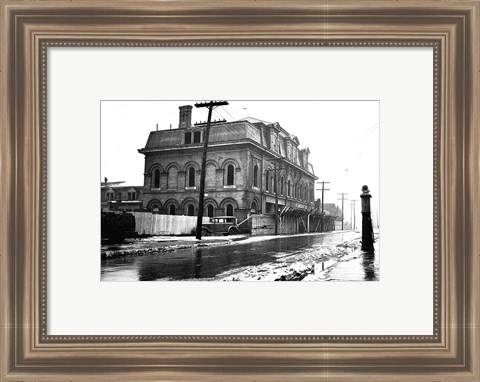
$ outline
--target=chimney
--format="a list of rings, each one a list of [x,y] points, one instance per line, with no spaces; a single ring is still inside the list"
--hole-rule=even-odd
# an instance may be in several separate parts
[[[179,117],[179,128],[191,128],[191,124],[192,106],[188,105],[184,105],[186,106],[180,106],[179,109],[180,110]]]
[[[301,150],[302,158],[302,162],[303,166],[307,171],[308,169],[308,160],[310,152],[309,148],[307,146],[306,148]]]

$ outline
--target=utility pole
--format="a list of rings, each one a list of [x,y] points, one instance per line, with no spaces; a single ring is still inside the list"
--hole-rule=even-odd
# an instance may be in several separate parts
[[[201,172],[200,184],[199,201],[199,206],[197,219],[196,236],[197,240],[201,240],[201,232],[203,219],[204,205],[205,187],[206,165],[207,153],[209,137],[211,122],[211,118],[213,109],[218,106],[228,105],[228,101],[211,101],[207,102],[197,103],[196,102],[195,107],[200,108],[204,107],[208,108],[208,118],[205,129],[204,138],[204,143],[202,159]]]
[[[278,235],[278,183],[277,172],[283,170],[283,168],[278,168],[277,170],[277,162],[282,160],[285,158],[281,157],[283,158],[277,158],[269,160],[274,164],[274,169],[272,170],[267,170],[267,172],[269,171],[273,171],[274,173],[274,189],[272,190],[275,194],[275,235]]]
[[[355,231],[356,227],[356,211],[355,207],[356,209],[355,203],[359,200],[351,200],[351,201],[353,205],[353,228]]]
[[[325,184],[329,184],[331,182],[322,181],[320,182],[320,181],[316,183],[320,183],[322,184],[321,192],[322,190],[321,203],[321,211],[322,215],[321,222],[321,232],[324,232],[324,191],[327,191],[331,189],[325,189]],[[319,190],[321,189],[316,189]]]
[[[345,199],[345,196],[349,194],[347,193],[340,193],[337,195],[341,195],[341,199],[337,199],[340,200],[342,200],[342,232],[344,229],[344,200],[349,200],[347,199],[349,198]]]

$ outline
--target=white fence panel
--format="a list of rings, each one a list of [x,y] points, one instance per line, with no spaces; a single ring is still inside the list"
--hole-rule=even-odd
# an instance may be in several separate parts
[[[155,235],[183,235],[190,234],[196,225],[197,223],[197,216],[191,216],[169,215],[154,214],[147,212],[133,212],[135,219],[135,230],[138,234]],[[206,223],[210,220],[204,217],[202,222]]]

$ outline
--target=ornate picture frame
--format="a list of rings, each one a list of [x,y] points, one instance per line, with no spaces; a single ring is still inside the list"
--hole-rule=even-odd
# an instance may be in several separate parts
[[[37,1],[4,1],[0,6],[2,23],[1,50],[1,180],[0,283],[0,380],[130,380],[224,380],[228,378],[255,380],[451,380],[476,381],[480,379],[480,281],[479,183],[480,1],[435,2],[383,1],[339,1],[328,5],[313,1],[287,2],[257,1],[250,5],[235,1],[211,2],[139,2]],[[168,46],[246,46],[411,47],[433,47],[434,193],[434,287],[433,336],[52,336],[47,333],[47,125],[47,49],[55,46],[133,47]]]

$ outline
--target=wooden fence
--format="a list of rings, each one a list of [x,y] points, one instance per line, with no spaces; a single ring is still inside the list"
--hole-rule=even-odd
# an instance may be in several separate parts
[[[191,234],[197,223],[197,216],[166,215],[158,214],[153,214],[149,212],[133,212],[135,219],[135,230],[137,234],[156,235],[186,235]],[[208,217],[202,219],[205,224],[209,221]]]

